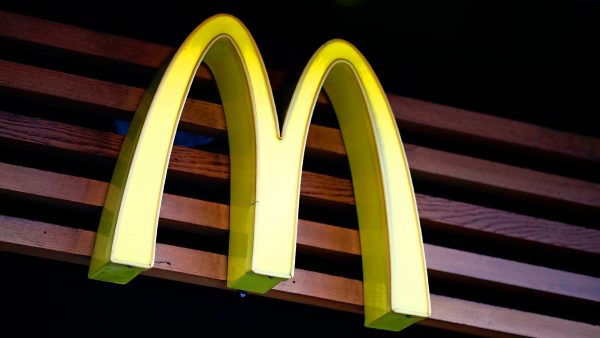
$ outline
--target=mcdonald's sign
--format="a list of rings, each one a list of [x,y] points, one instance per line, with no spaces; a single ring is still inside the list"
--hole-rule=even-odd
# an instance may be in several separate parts
[[[427,275],[419,221],[411,179],[397,126],[384,91],[369,64],[355,47],[342,40],[329,41],[316,51],[303,71],[292,98],[281,131],[277,118],[271,89],[262,59],[251,35],[240,21],[230,15],[217,15],[206,20],[191,33],[167,65],[158,74],[139,106],[119,155],[103,210],[89,271],[89,278],[123,284],[154,265],[157,226],[164,184],[174,137],[188,92],[199,64],[205,61],[214,75],[225,110],[230,150],[231,168],[230,235],[227,284],[230,288],[260,293],[267,292],[281,281],[293,277],[294,268],[301,171],[305,145],[313,110],[320,90],[324,88],[331,101],[339,121],[350,164],[358,216],[363,266],[365,326],[397,331],[431,315]]]

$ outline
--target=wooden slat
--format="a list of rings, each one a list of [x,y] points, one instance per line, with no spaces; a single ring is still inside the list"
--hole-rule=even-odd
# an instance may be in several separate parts
[[[395,95],[388,95],[390,102],[400,126],[405,129],[419,132],[439,134],[480,143],[484,142],[496,146],[507,147],[532,154],[544,154],[568,158],[596,164],[600,161],[600,139],[555,130],[530,124],[449,107]],[[169,54],[173,52],[173,48],[165,46],[119,36],[112,35],[72,26],[6,12],[0,10],[0,36],[102,58],[155,68],[159,67]],[[197,77],[209,79],[211,74],[202,67]],[[273,87],[277,87],[278,83],[274,80]],[[282,76],[275,74],[275,79]]]
[[[451,184],[512,197],[528,203],[535,199],[561,207],[568,205],[589,208],[600,208],[600,184],[585,181],[494,162],[413,145],[406,144],[405,148],[410,168],[413,176],[437,182],[443,182]]]
[[[426,244],[425,249],[430,273],[484,282],[525,289],[600,303],[600,279],[592,277],[505,260]],[[43,171],[35,169],[0,163],[0,191],[6,191],[36,198],[43,198],[96,207],[102,207],[108,183],[89,179]],[[223,232],[228,231],[228,207],[223,205],[165,194],[161,215],[162,221],[183,223],[183,229],[196,231],[200,228]],[[298,243],[301,249],[316,249],[328,254],[360,255],[358,231],[307,221],[300,221],[298,235]],[[176,219],[170,219],[175,214]]]
[[[551,246],[555,248],[571,249],[596,255],[600,254],[600,232],[592,229],[500,210],[416,193],[418,208],[421,219],[425,224],[442,226],[454,231],[468,230],[501,236],[510,240],[523,240],[535,244],[542,244]]]
[[[419,211],[424,221],[432,223],[487,232],[591,253],[600,253],[600,249],[596,244],[600,239],[598,232],[593,230],[477,206],[424,195],[418,194]],[[111,158],[116,158],[123,136],[21,115],[12,114],[0,111],[0,138],[60,150]],[[224,156],[190,149],[183,147],[175,147],[170,168],[174,171],[224,180],[228,179],[227,171],[228,163]],[[352,191],[348,181],[307,172],[304,177],[303,192],[304,196],[338,202],[352,203]],[[329,194],[319,193],[322,189]],[[333,186],[337,189],[328,189]]]
[[[426,325],[457,331],[489,336],[512,335],[555,337],[591,337],[600,335],[600,327],[588,324],[447,297],[433,294],[431,298],[433,312],[431,318],[419,323]],[[95,234],[90,231],[0,215],[0,249],[20,253],[81,264],[88,264],[92,249]],[[362,286],[360,281],[300,269],[296,269],[294,278],[280,284],[265,296],[359,313],[362,311]],[[226,256],[168,245],[158,244],[155,267],[144,274],[151,276],[212,287],[225,288],[226,270]]]
[[[474,254],[430,244],[425,244],[425,250],[429,274],[438,276],[444,274],[461,278],[469,277],[480,280],[484,277],[487,281],[508,286],[518,287],[565,296],[579,298],[585,294],[584,299],[595,302],[600,302],[600,279],[512,261],[481,255]],[[359,233],[355,230],[337,227],[306,221],[300,221],[298,232],[298,244],[306,247],[346,254],[360,255]]]
[[[470,230],[533,242],[550,246],[596,254],[600,254],[600,232],[595,230],[474,205],[421,194],[417,194],[418,205],[421,218],[426,224],[433,224],[459,230]],[[22,115],[13,114],[0,111],[0,138],[34,146],[41,146],[48,150],[57,150],[116,159],[123,137],[115,134]],[[224,181],[228,179],[228,161],[224,156],[176,146],[171,157],[170,169],[174,172],[180,172]],[[351,187],[348,181],[317,174],[304,172],[302,191],[303,196],[337,202],[353,203]]]
[[[498,193],[526,201],[538,200],[557,204],[588,208],[600,208],[600,184],[554,175],[418,146],[405,144],[410,169],[414,176],[434,181],[482,189],[492,193]],[[135,109],[143,93],[141,89],[20,64],[6,61],[0,61],[0,87],[8,88],[38,95],[42,94],[75,102],[123,110],[131,114]],[[183,119],[185,123],[209,120],[209,125],[202,125],[203,129],[213,128],[218,125],[220,134],[225,132],[224,117],[220,106],[190,100],[192,104],[185,109]],[[339,131],[335,129],[315,126],[317,139],[310,132],[307,144],[308,151],[337,155],[344,155],[344,149]],[[335,192],[341,203],[351,203],[350,187],[347,183]],[[225,156],[220,159],[207,153],[202,153],[212,162],[225,163]],[[319,190],[310,190],[311,193],[327,193]],[[222,119],[222,123],[214,122]],[[329,179],[322,176],[323,181]],[[192,156],[192,152],[185,156]],[[222,171],[227,169],[216,169]]]

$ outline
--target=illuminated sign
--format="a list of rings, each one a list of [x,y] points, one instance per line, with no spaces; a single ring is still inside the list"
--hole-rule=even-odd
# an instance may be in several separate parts
[[[300,78],[290,103],[283,127],[280,132],[270,85],[263,62],[253,38],[241,22],[229,15],[217,15],[205,21],[193,31],[147,91],[136,113],[119,155],[102,214],[89,272],[89,278],[125,284],[142,271],[153,268],[157,226],[164,184],[174,137],[188,92],[200,62],[206,62],[214,75],[223,103],[229,136],[231,175],[230,232],[227,285],[234,289],[265,293],[281,281],[292,277],[294,270],[301,170],[306,140],[315,103],[322,86],[328,95],[338,118],[350,164],[359,223],[362,258],[366,326],[397,331],[430,315],[428,284],[419,220],[409,170],[394,117],[384,91],[369,64],[354,46],[342,40],[328,41],[312,56]]]

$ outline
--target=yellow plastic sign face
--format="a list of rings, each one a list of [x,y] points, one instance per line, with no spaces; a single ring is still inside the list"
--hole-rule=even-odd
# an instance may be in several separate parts
[[[230,148],[231,178],[230,235],[227,285],[231,288],[261,293],[267,292],[279,282],[292,277],[294,270],[301,170],[306,140],[313,111],[320,89],[325,88],[338,118],[350,164],[358,215],[363,266],[365,326],[396,331],[430,315],[430,306],[427,275],[419,221],[409,170],[395,120],[384,91],[369,64],[354,46],[342,40],[332,40],[323,45],[308,62],[290,102],[283,128],[280,132],[270,85],[261,56],[252,37],[243,24],[230,15],[217,15],[205,21],[192,32],[148,90],[136,113],[117,162],[101,219],[89,272],[89,278],[124,284],[141,272],[153,267],[157,226],[164,183],[175,133],[188,92],[199,64],[206,61],[217,83],[225,111]]]

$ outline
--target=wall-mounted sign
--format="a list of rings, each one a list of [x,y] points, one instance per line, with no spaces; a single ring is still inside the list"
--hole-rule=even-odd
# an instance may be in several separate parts
[[[278,283],[293,276],[294,268],[301,171],[306,140],[315,103],[322,86],[328,95],[338,118],[350,164],[358,216],[363,268],[365,316],[366,326],[397,331],[430,315],[428,284],[419,220],[409,171],[396,123],[385,94],[371,67],[355,47],[342,40],[330,40],[313,55],[301,76],[288,108],[283,128],[280,132],[270,85],[263,62],[253,38],[241,22],[229,15],[217,15],[205,21],[193,31],[147,91],[136,113],[118,159],[102,215],[89,272],[90,278],[125,284],[142,271],[153,268],[157,226],[164,184],[174,137],[188,92],[199,64],[205,61],[214,75],[225,110],[230,149],[231,177],[230,234],[227,285],[231,288],[260,293],[267,292]]]

